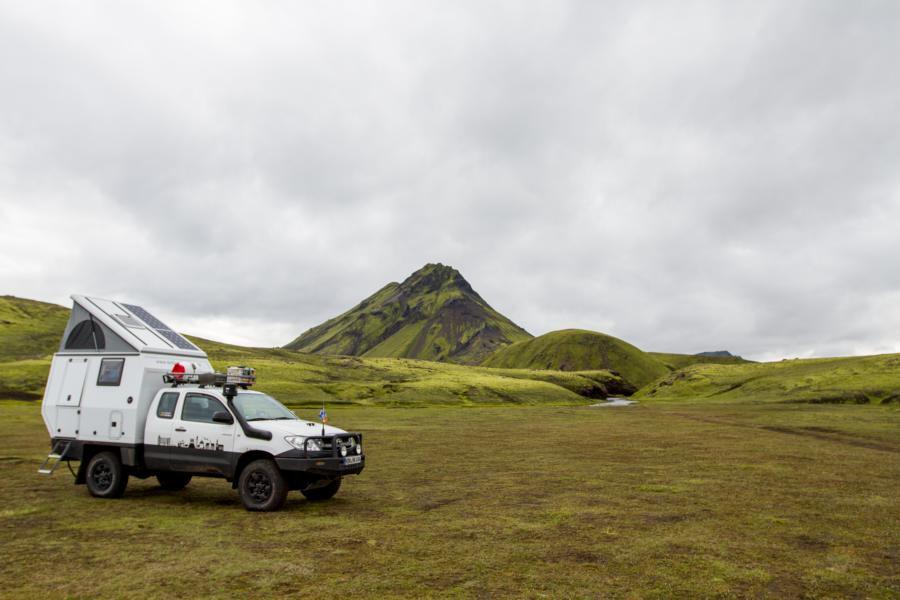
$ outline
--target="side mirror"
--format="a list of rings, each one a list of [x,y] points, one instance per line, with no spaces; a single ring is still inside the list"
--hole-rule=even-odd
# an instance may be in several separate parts
[[[219,411],[214,413],[212,417],[212,421],[216,423],[229,424],[234,424],[234,419],[231,414],[225,411]]]

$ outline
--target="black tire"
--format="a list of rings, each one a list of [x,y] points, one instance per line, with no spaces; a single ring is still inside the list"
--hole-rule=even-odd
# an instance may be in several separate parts
[[[164,472],[156,475],[159,484],[163,489],[173,491],[181,490],[188,485],[192,478],[191,474],[172,472]]]
[[[274,511],[282,508],[287,496],[288,486],[276,464],[270,459],[259,459],[248,464],[241,472],[238,486],[240,497],[246,509],[250,511]]]
[[[119,498],[124,494],[128,481],[128,475],[117,452],[104,451],[95,455],[90,459],[86,471],[86,484],[91,495],[100,498]]]
[[[341,486],[341,479],[339,478],[330,482],[325,486],[307,490],[302,490],[301,493],[310,501],[322,501],[330,499],[337,493]]]

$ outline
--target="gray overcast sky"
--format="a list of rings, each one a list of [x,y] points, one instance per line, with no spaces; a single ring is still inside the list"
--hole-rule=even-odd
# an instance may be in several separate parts
[[[239,343],[279,345],[428,262],[451,264],[496,308],[534,334],[572,326],[609,332],[648,350],[692,352],[725,348],[755,359],[900,351],[900,1],[603,2],[217,2],[0,2],[0,292],[69,304],[68,294],[84,293],[139,302],[182,331]]]

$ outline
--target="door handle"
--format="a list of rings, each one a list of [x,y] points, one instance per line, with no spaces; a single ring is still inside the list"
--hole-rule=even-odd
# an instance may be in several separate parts
[[[179,427],[174,429],[176,430],[174,431],[179,432],[185,432],[187,431],[185,428]]]

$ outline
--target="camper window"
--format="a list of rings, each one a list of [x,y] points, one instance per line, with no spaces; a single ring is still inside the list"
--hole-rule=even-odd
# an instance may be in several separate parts
[[[101,326],[90,319],[86,319],[74,326],[66,340],[64,348],[67,350],[101,350],[105,348],[105,339]]]
[[[228,412],[224,405],[215,398],[201,394],[188,393],[185,398],[181,416],[182,420],[199,422],[214,423],[213,419],[213,415],[218,412]]]
[[[101,362],[97,383],[98,386],[119,386],[121,381],[125,358],[104,358]]]
[[[162,395],[157,410],[157,417],[165,419],[173,419],[176,405],[179,393],[175,392],[167,392]]]

